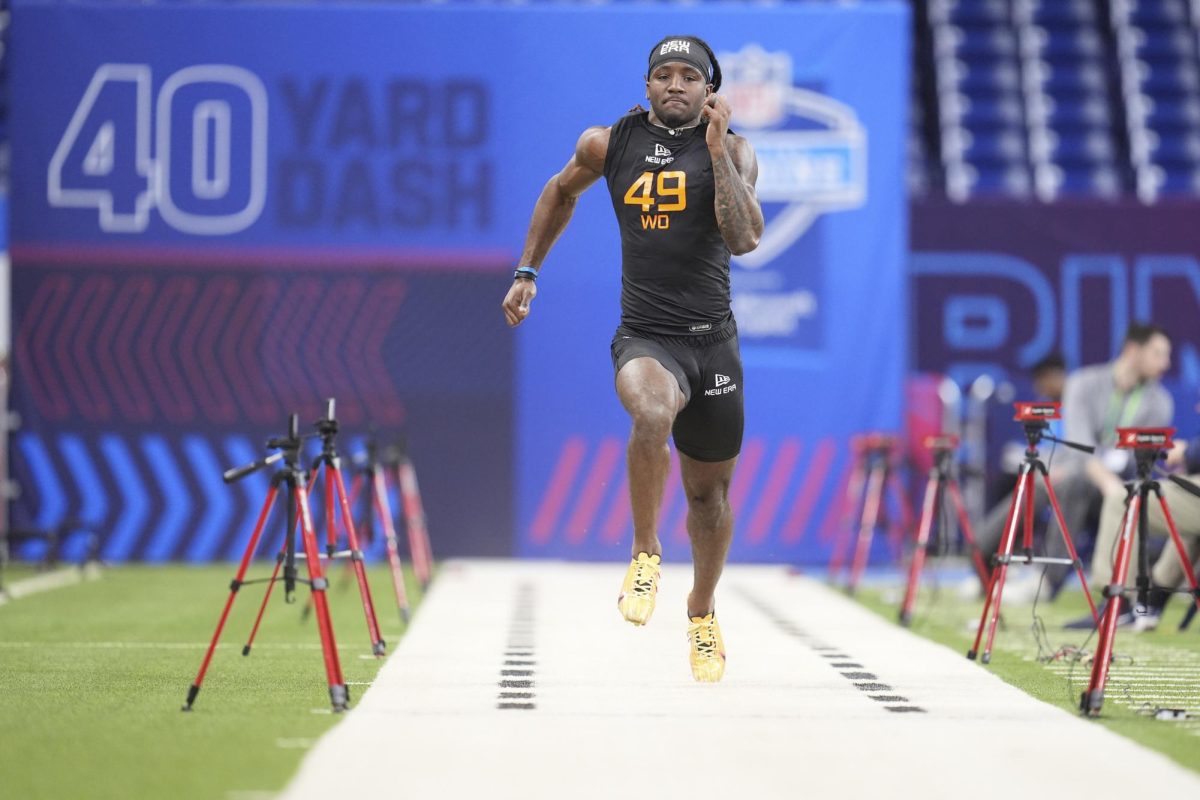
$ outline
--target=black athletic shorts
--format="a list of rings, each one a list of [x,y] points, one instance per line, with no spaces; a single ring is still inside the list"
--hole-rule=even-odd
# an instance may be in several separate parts
[[[674,421],[673,438],[678,451],[698,461],[717,462],[734,458],[740,451],[744,429],[743,376],[736,326],[731,320],[722,330],[709,334],[690,336],[666,336],[648,335],[619,326],[612,340],[611,351],[615,376],[626,363],[638,357],[649,357],[656,360],[675,376],[687,402]]]

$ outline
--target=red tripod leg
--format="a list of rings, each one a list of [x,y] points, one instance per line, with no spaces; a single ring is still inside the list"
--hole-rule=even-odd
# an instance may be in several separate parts
[[[1022,548],[1027,559],[1033,556],[1033,534],[1035,511],[1035,503],[1036,485],[1031,473],[1028,490],[1025,500],[1025,506]]]
[[[249,656],[274,588],[277,582],[280,570],[284,562],[289,539],[290,536],[294,536],[299,524],[298,518],[295,527],[285,535],[280,551],[277,555],[274,567],[250,633],[242,651],[243,656]],[[307,617],[311,606],[311,599],[302,613],[302,619]],[[315,482],[307,487],[310,495]]]
[[[397,476],[408,535],[413,566],[418,580],[423,588],[428,587],[432,574],[432,560],[429,536],[415,471],[411,461],[406,458],[401,460],[397,467]]]
[[[373,478],[375,491],[376,511],[383,527],[387,553],[391,570],[394,589],[397,603],[402,620],[407,623],[409,619],[409,605],[405,588],[402,564],[389,501],[387,495],[387,487],[382,472],[377,469]]]
[[[860,526],[848,586],[848,592],[855,592],[868,559],[878,519],[883,496],[884,482],[887,470],[885,464],[872,468],[868,477],[866,501]]]
[[[1103,617],[1099,622],[1099,638],[1093,659],[1092,670],[1088,688],[1081,698],[1081,710],[1088,715],[1098,715],[1102,707],[1104,691],[1111,660],[1116,629],[1121,609],[1120,599],[1123,595],[1133,544],[1134,536],[1138,523],[1141,500],[1140,493],[1135,493],[1130,496],[1122,526],[1122,531],[1110,586],[1106,590],[1107,602]]]
[[[377,618],[365,572],[362,553],[355,528],[345,487],[340,471],[327,469],[326,478],[332,472],[340,508],[341,518],[347,534],[351,556],[351,564],[356,576],[374,654],[378,656],[384,655],[386,646],[379,629]]]
[[[914,517],[913,510],[902,480],[894,469],[889,469],[888,476],[888,482],[895,497],[899,512],[899,527],[894,529],[896,544],[902,544],[904,533],[913,529]]]
[[[990,663],[990,654],[1000,610],[1001,598],[1013,547],[1026,493],[1032,489],[1032,477],[1027,465],[1023,465],[1019,474],[1016,488],[1005,525],[1005,532],[997,552],[1001,560],[993,569],[987,587],[983,611],[973,648],[967,652],[967,658],[973,660],[977,657],[985,628],[988,629],[987,645],[981,656],[982,663]]]
[[[332,623],[329,612],[326,594],[328,583],[324,576],[318,547],[307,500],[307,495],[302,486],[296,486],[294,498],[300,510],[299,519],[309,576],[314,608],[316,613],[333,710],[337,712],[348,709],[349,697],[341,667]]]
[[[1166,501],[1161,492],[1155,492],[1168,525],[1168,529],[1192,591],[1193,600],[1197,608],[1200,608],[1200,589],[1194,569],[1185,545],[1177,529],[1176,525],[1167,505]]]
[[[182,710],[190,711],[198,694],[222,632],[231,610],[238,591],[243,583],[247,569],[259,542],[264,527],[277,494],[277,488],[273,485],[269,490],[250,540],[247,545],[235,576],[230,587],[230,592],[203,660],[196,677],[188,692],[186,702]]]
[[[972,527],[957,482],[951,477],[947,482],[947,490],[955,509],[960,528],[971,552],[972,560],[982,585],[986,587],[989,579],[989,574],[980,549],[974,536]]]
[[[277,555],[275,564],[270,578],[267,584],[266,589],[250,633],[242,651],[243,656],[249,655],[264,616],[266,608],[277,580],[279,572],[284,562],[287,545],[286,537],[280,551]]]
[[[901,606],[899,617],[900,623],[906,626],[910,623],[925,560],[938,498],[938,479],[936,470],[932,470],[927,481],[923,501],[921,517],[911,562],[906,593]]]
[[[1074,568],[1088,603],[1094,621],[1099,625],[1099,614],[1095,604],[1079,557],[1067,527],[1058,501],[1048,476],[1042,475],[1051,505],[1067,550],[1074,563]]]
[[[843,499],[843,515],[829,565],[829,575],[831,580],[836,580],[843,568],[849,547],[859,523],[855,522],[855,517],[861,518],[861,511],[864,499],[863,495],[865,487],[865,472],[861,456],[858,455],[846,487],[846,492]]]

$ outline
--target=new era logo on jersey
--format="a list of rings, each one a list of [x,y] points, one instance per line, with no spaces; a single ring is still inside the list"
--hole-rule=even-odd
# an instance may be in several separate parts
[[[719,373],[715,373],[715,387],[710,389],[705,389],[704,396],[717,396],[731,393],[737,390],[737,384],[731,382],[732,380],[730,376],[724,375]]]
[[[669,164],[674,160],[671,150],[661,144],[655,143],[654,155],[649,155],[645,157],[646,162],[654,164],[658,164],[662,165]]]

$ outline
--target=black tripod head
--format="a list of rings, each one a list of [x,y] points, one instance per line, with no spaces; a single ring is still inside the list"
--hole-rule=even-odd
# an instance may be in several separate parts
[[[1138,478],[1143,481],[1151,478],[1155,467],[1160,461],[1164,461],[1175,443],[1173,438],[1176,428],[1117,428],[1118,440],[1116,446],[1120,449],[1128,449],[1134,452]],[[1178,475],[1168,475],[1167,478],[1188,493],[1200,498],[1200,486]]]
[[[286,435],[269,438],[266,443],[267,449],[277,451],[263,459],[240,467],[232,468],[223,473],[223,480],[227,483],[232,483],[282,460],[288,471],[302,471],[300,464],[300,451],[305,441],[314,437],[318,434],[299,434],[299,415],[294,413],[289,416],[288,431]]]
[[[1174,428],[1117,428],[1117,449],[1133,450],[1138,480],[1144,481],[1152,478],[1154,468],[1157,463],[1165,459],[1173,444]]]
[[[955,456],[961,441],[958,436],[953,434],[939,434],[925,437],[923,443],[926,448],[931,451],[933,462],[933,468],[939,476],[949,477],[953,470]]]
[[[1027,442],[1026,459],[1037,459],[1039,443],[1043,440],[1048,440],[1085,453],[1095,453],[1094,447],[1070,441],[1049,435],[1050,421],[1061,419],[1061,404],[1057,402],[1022,402],[1014,402],[1015,413],[1014,420],[1021,422]]]
[[[334,398],[327,398],[326,403],[326,411],[323,417],[314,422],[317,434],[322,439],[322,456],[331,458],[336,457],[336,438],[339,428],[335,413],[336,402]]]

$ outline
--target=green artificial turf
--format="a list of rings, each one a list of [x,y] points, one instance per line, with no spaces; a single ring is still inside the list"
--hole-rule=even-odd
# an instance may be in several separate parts
[[[334,723],[315,620],[300,620],[307,587],[300,586],[296,605],[285,605],[281,585],[276,588],[250,657],[240,654],[263,593],[263,584],[242,588],[192,713],[180,712],[228,593],[234,566],[131,566],[104,570],[100,579],[28,596],[0,607],[0,714],[4,738],[0,750],[0,794],[7,798],[230,798],[280,790],[295,771],[307,748]],[[373,657],[357,588],[339,572],[329,594],[340,659],[354,706],[383,662]],[[371,568],[369,578],[383,636],[392,650],[403,630],[387,569]],[[271,564],[257,564],[247,578],[269,575]],[[411,574],[408,578],[409,598],[419,597]]]
[[[1177,631],[1187,600],[1177,597],[1168,608],[1158,631],[1138,633],[1118,628],[1114,651],[1116,658],[1110,672],[1102,713],[1095,723],[1161,752],[1185,767],[1200,771],[1200,619],[1186,632]],[[1090,631],[1064,630],[1063,623],[1089,613],[1082,591],[1065,591],[1055,603],[1039,603],[1035,611],[1046,631],[1040,648],[1035,634],[1034,605],[1003,605],[1004,626],[998,629],[989,665],[979,665],[1038,699],[1079,714],[1080,694],[1087,688],[1091,669],[1090,655],[1097,643]],[[952,590],[922,589],[910,630],[965,655],[973,643],[983,603],[958,600]],[[897,621],[899,587],[859,591],[860,603],[892,622]],[[1155,720],[1152,714],[1157,707],[1186,708],[1191,719],[1181,722]],[[1082,661],[1077,654],[1063,648],[1082,650]]]

